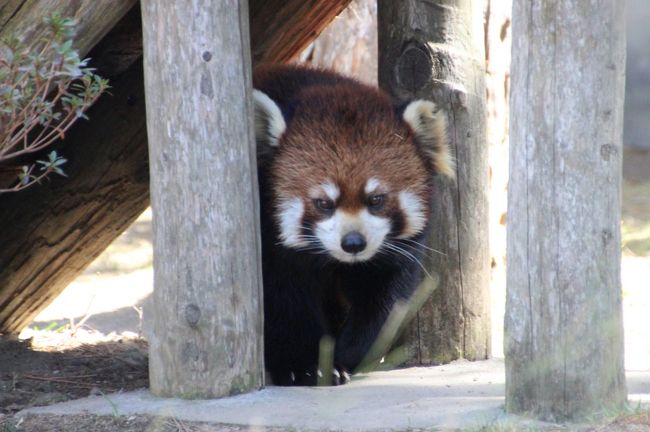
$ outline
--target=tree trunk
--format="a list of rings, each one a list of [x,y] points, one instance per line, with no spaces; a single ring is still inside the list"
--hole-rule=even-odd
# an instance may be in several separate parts
[[[513,10],[513,63],[512,68],[510,172],[508,207],[507,301],[505,327],[506,379],[506,410],[515,413],[532,413],[545,420],[556,421],[577,418],[611,407],[621,407],[626,398],[624,368],[620,273],[620,204],[623,104],[625,56],[624,3],[605,0],[578,2],[571,0],[515,0]]]
[[[489,271],[487,186],[488,179],[487,150],[485,135],[484,31],[482,17],[482,2],[474,0],[411,0],[401,2],[378,0],[379,55],[379,84],[399,101],[420,98],[432,100],[448,113],[450,142],[457,159],[457,177],[456,182],[436,179],[440,202],[432,217],[433,230],[429,246],[440,252],[432,252],[426,265],[439,281],[438,287],[432,278],[426,278],[421,287],[421,291],[434,290],[407,331],[407,341],[415,364],[439,364],[463,357],[471,360],[488,358],[490,351]]]
[[[159,396],[178,396],[188,398],[212,398],[257,389],[263,385],[261,258],[255,140],[252,124],[252,90],[247,1],[213,2],[206,0],[180,5],[152,0],[142,0],[145,78],[154,240],[154,291],[153,330],[150,337],[150,384],[152,393]]]
[[[16,194],[0,194],[0,259],[0,333],[18,333],[103,251],[148,205],[148,168],[143,100],[144,87],[141,69],[128,69],[142,54],[140,10],[135,7],[89,55],[100,75],[112,78],[109,94],[103,95],[88,113],[90,121],[80,121],[69,130],[60,151],[69,161],[66,165],[67,179],[57,178]],[[28,41],[35,36],[43,17],[56,9],[63,15],[73,14],[78,21],[79,34],[75,44],[83,56],[136,1],[132,0],[81,0],[66,2],[55,0],[12,0],[0,4],[0,37],[16,30]],[[317,0],[305,9],[303,0],[282,1],[272,15],[251,14],[250,26],[259,46],[253,46],[259,60],[266,61],[284,61],[295,56],[318,35],[319,31],[341,11],[348,1],[343,1]],[[270,3],[265,0],[251,0],[251,10],[263,10]],[[268,51],[263,47],[284,47],[280,52]],[[292,13],[296,13],[289,21],[283,20]],[[124,71],[126,79],[119,78]]]

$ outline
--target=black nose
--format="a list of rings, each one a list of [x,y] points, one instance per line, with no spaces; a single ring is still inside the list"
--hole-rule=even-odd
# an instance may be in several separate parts
[[[366,246],[366,241],[363,235],[356,231],[352,231],[343,236],[341,243],[341,247],[345,252],[352,253],[358,253],[364,250]]]

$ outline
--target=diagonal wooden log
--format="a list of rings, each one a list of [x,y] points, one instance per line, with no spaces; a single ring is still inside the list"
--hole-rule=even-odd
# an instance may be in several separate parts
[[[313,41],[330,22],[349,4],[351,0],[323,0],[301,1],[273,0],[250,0],[250,21],[251,53],[253,64],[268,62],[286,62],[290,61]]]
[[[17,35],[27,41],[33,40],[42,35],[45,30],[42,19],[55,13],[65,17],[74,17],[77,21],[77,33],[74,44],[82,56],[86,55],[116,24],[137,2],[136,0],[73,0],[69,1],[51,0],[10,0],[0,6],[0,37],[12,34]]]
[[[69,179],[55,178],[39,187],[33,187],[22,192],[0,196],[0,226],[5,227],[1,233],[0,268],[0,319],[3,333],[19,332],[35,315],[51,301],[118,235],[148,206],[148,176],[146,138],[144,115],[144,96],[140,83],[142,72],[139,64],[113,80],[112,97],[103,97],[87,114],[97,121],[82,123],[70,130],[69,138],[59,151],[70,160],[65,167]],[[113,119],[111,123],[101,123],[106,118]],[[120,139],[113,139],[117,133]]]
[[[103,96],[89,112],[93,122],[80,122],[71,129],[64,143],[57,145],[57,149],[69,159],[65,167],[69,179],[57,178],[19,193],[0,195],[0,282],[0,333],[16,333],[28,324],[39,311],[45,307],[120,233],[146,208],[148,197],[148,168],[139,161],[147,161],[146,145],[135,148],[129,144],[146,141],[143,96],[137,104],[133,95],[138,93],[138,73],[120,78],[110,68],[104,68],[102,75],[113,78],[111,94]],[[57,1],[25,1],[6,4],[0,11],[0,35],[18,34],[26,40],[40,36],[43,17],[56,11],[62,15],[77,17],[79,32],[75,42],[82,56],[131,9],[130,20],[139,15],[134,0],[113,2],[89,0],[62,3]],[[99,47],[93,54],[101,55],[107,49]],[[112,41],[114,32],[104,38]],[[120,139],[114,139],[114,134],[121,134]],[[129,217],[113,217],[118,214]]]
[[[0,36],[13,29],[22,29],[33,38],[43,17],[51,12],[55,6],[63,7],[62,15],[73,13],[79,23],[78,47],[83,55],[105,34],[104,38],[89,55],[93,59],[100,75],[111,77],[110,95],[103,96],[89,112],[90,121],[77,123],[69,132],[61,151],[69,160],[66,169],[69,179],[59,178],[20,193],[0,195],[0,333],[18,333],[104,250],[149,204],[148,163],[144,103],[144,86],[140,62],[136,62],[141,56],[141,27],[137,5],[125,16],[134,0],[78,0],[67,2],[52,0],[10,0],[0,6]],[[251,32],[254,62],[291,61],[348,4],[350,0],[316,0],[305,7],[302,0],[277,1],[251,0]],[[110,33],[106,34],[118,19],[124,16]]]

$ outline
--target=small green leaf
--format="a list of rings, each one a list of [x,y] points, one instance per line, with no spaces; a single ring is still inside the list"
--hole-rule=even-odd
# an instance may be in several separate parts
[[[63,137],[70,124],[80,118],[87,119],[86,111],[108,86],[108,81],[96,75],[94,68],[89,67],[89,58],[80,59],[79,53],[74,47],[76,20],[55,13],[43,18],[46,32],[43,36],[27,44],[12,34],[0,38],[0,122],[4,127],[6,122],[14,122],[0,131],[0,149],[9,142],[24,141],[24,148],[28,150],[44,140],[32,144],[29,140],[33,131],[35,137]],[[67,176],[62,168],[69,161],[53,151],[44,158],[22,167],[19,177],[21,184],[25,185],[33,183],[51,173]],[[38,176],[33,174],[35,170],[41,171]]]
[[[61,50],[66,52],[71,50],[72,48],[72,40],[68,40],[61,46]]]

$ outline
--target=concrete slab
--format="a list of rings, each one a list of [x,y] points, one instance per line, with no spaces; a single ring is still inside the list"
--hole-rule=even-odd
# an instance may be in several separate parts
[[[477,362],[458,361],[446,366],[407,369],[358,375],[347,386],[322,388],[292,388],[270,387],[255,393],[214,400],[188,400],[155,398],[146,390],[127,393],[91,397],[44,407],[31,408],[16,414],[55,414],[64,415],[90,413],[104,415],[123,415],[148,414],[175,417],[180,420],[243,425],[262,427],[267,426],[285,427],[289,430],[348,431],[391,431],[472,428],[495,423],[531,423],[519,418],[507,416],[503,413],[504,395],[504,365],[502,359]],[[630,391],[636,394],[636,399],[650,403],[650,371],[636,371],[631,378]]]

